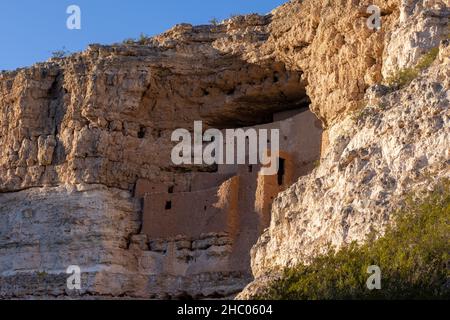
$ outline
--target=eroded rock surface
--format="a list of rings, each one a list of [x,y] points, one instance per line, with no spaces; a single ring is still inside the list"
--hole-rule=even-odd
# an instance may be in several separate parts
[[[325,251],[329,244],[337,248],[353,241],[362,242],[371,231],[381,232],[390,222],[392,213],[399,209],[408,195],[429,191],[439,182],[450,177],[450,115],[449,108],[450,90],[449,40],[443,40],[439,32],[445,29],[440,26],[441,17],[445,16],[447,29],[449,12],[441,2],[433,19],[437,19],[430,29],[430,14],[420,1],[416,1],[414,32],[410,29],[412,21],[402,20],[399,28],[390,39],[387,48],[397,48],[384,52],[387,57],[385,69],[390,69],[394,60],[396,73],[404,67],[413,67],[418,60],[416,52],[428,52],[440,40],[439,53],[431,66],[405,87],[395,91],[381,85],[372,86],[366,91],[364,108],[360,111],[348,114],[346,119],[329,128],[329,146],[321,161],[321,165],[310,175],[302,178],[288,190],[279,195],[272,208],[271,226],[260,238],[252,251],[252,265],[253,273],[257,279],[240,294],[239,298],[250,298],[258,295],[267,283],[277,277],[283,268],[294,266],[299,263],[307,263],[312,258]],[[414,45],[414,51],[401,62],[395,59],[399,54],[400,42]],[[412,38],[416,38],[418,25],[424,28],[418,36],[428,35],[426,41],[413,42]],[[435,38],[428,30],[434,30]],[[426,2],[434,6],[436,2]]]

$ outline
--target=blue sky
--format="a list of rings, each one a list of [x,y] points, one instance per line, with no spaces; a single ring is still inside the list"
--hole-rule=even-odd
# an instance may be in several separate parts
[[[288,0],[133,0],[40,0],[0,0],[0,37],[1,41],[0,56],[0,70],[8,70],[31,65],[36,62],[48,60],[52,51],[59,50],[64,47],[71,52],[84,50],[89,43],[97,43],[108,44],[121,41],[132,37],[137,38],[141,32],[150,35],[161,33],[175,24],[183,22],[195,24],[205,24],[213,18],[220,20],[228,17],[232,14],[261,13],[267,13]],[[82,30],[68,30],[65,25],[69,16],[66,12],[67,7],[73,4],[78,5],[81,9]]]

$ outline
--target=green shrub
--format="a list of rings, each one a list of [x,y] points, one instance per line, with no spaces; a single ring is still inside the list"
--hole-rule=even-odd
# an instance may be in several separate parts
[[[147,42],[149,38],[145,33],[141,33],[138,39],[131,38],[125,39],[123,42],[123,44],[128,45],[135,45],[137,44],[141,45],[145,45]]]
[[[136,41],[141,45],[145,45],[148,39],[148,36],[146,34],[142,33],[141,33],[138,40]]]
[[[314,168],[318,168],[320,166],[321,162],[321,161],[322,160],[318,159],[314,161],[313,164]]]
[[[131,45],[135,44],[136,41],[134,40],[136,39],[130,38],[126,39],[122,42],[124,43],[122,44]]]
[[[66,47],[63,47],[63,49],[54,51],[50,54],[52,54],[52,58],[61,59],[70,55],[72,53],[64,48]]]
[[[353,243],[337,251],[329,247],[327,253],[314,259],[310,265],[302,265],[286,270],[280,280],[274,281],[259,298],[280,300],[289,299],[307,299],[450,299],[449,265],[450,257],[450,181],[444,181],[435,191],[421,200],[408,200],[405,208],[395,213],[393,225],[387,229],[385,235],[375,240],[375,233],[370,236],[366,244],[360,245]],[[368,290],[366,284],[368,278],[367,267],[374,264],[381,268],[381,290]]]
[[[430,67],[437,57],[439,53],[439,47],[434,47],[430,51],[423,55],[415,67],[411,68],[406,68],[398,71],[396,74],[392,75],[386,79],[386,84],[392,88],[397,89],[403,88],[413,81],[421,72]]]
[[[39,278],[44,278],[48,276],[48,273],[45,271],[39,271],[36,273]]]
[[[414,80],[419,75],[419,71],[415,68],[406,68],[401,70],[396,74],[386,79],[386,82],[389,87],[402,88],[406,86]]]
[[[215,26],[219,25],[219,20],[217,18],[213,17],[213,18],[209,20],[209,22],[210,24]]]
[[[415,67],[421,71],[426,69],[430,67],[431,65],[436,59],[439,53],[439,47],[432,48],[429,52],[422,56],[419,62]]]

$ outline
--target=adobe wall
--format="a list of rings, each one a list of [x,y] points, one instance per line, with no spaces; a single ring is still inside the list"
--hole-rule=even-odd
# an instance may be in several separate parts
[[[239,270],[246,270],[249,268],[250,260],[250,249],[256,242],[260,234],[260,218],[255,209],[255,191],[257,187],[257,179],[260,166],[254,164],[250,173],[249,165],[242,165],[238,167],[237,174],[240,179],[238,197],[238,221],[239,229],[236,235],[233,237],[234,241],[230,258],[231,263]]]
[[[314,162],[320,158],[322,135],[323,132],[320,121],[311,111],[307,110],[291,118],[276,123],[280,131],[280,150],[292,156],[292,162],[296,164],[293,174],[295,180],[296,179],[310,172],[314,167]]]
[[[235,241],[230,259],[237,266],[244,269],[248,266],[250,259],[249,251],[263,231],[270,223],[271,210],[272,204],[277,195],[294,183],[299,177],[308,173],[314,168],[321,155],[322,131],[321,123],[311,111],[307,110],[300,113],[298,109],[274,114],[273,118],[277,122],[251,127],[255,129],[280,129],[280,158],[285,159],[285,171],[282,184],[278,184],[278,175],[268,176],[259,175],[261,165],[219,165],[218,174],[237,174],[240,178],[238,208],[240,229]],[[270,133],[269,140],[268,148],[270,148]],[[242,128],[245,130],[250,128]]]
[[[228,180],[218,187],[208,189],[199,191],[171,193],[164,192],[150,193],[145,194],[144,199],[142,232],[148,235],[151,239],[170,238],[181,235],[195,238],[208,233],[218,233],[223,232],[232,233],[236,227],[237,203],[237,195],[239,183],[239,178],[235,177]]]
[[[280,129],[280,150],[291,155],[293,162],[297,164],[294,170],[293,175],[295,179],[310,172],[314,167],[314,162],[320,158],[321,152],[322,139],[323,131],[320,120],[309,110],[294,110],[274,114],[274,120],[280,120],[271,123],[250,127],[242,128],[245,130],[252,128],[257,130],[262,129],[268,130],[275,129]],[[240,165],[219,165],[219,173],[227,174],[238,173]],[[267,140],[270,142],[270,133]],[[270,143],[267,145],[270,149]]]
[[[187,173],[174,175],[171,180],[167,180],[156,182],[145,179],[138,179],[135,186],[134,194],[136,198],[143,198],[148,193],[174,193],[198,191],[217,187],[227,180],[233,177],[236,174],[225,174],[202,172],[193,172],[191,173]]]
[[[191,190],[191,186],[192,174],[172,174],[172,175],[163,179],[159,180],[155,179],[151,181],[147,179],[138,179],[135,185],[134,192],[134,196],[137,198],[143,198],[145,194],[150,193],[166,193],[183,192],[187,192]]]
[[[174,175],[172,182],[157,183],[139,179],[135,189],[135,197],[143,197],[143,227],[141,232],[151,240],[184,237],[194,239],[210,234],[226,234],[230,241],[228,254],[223,262],[233,270],[249,270],[250,262],[250,250],[262,232],[270,223],[270,214],[273,201],[280,192],[286,189],[300,177],[314,168],[315,162],[320,158],[322,130],[319,122],[312,112],[294,110],[273,115],[276,122],[242,129],[280,129],[280,151],[279,156],[284,162],[283,175],[264,176],[259,174],[262,165],[218,165],[218,172],[191,172]],[[174,268],[165,264],[172,263],[170,259],[163,263],[164,268]],[[269,133],[268,147],[270,150],[270,135]]]
[[[262,175],[258,175],[257,180],[257,185],[255,197],[254,208],[259,217],[259,228],[260,234],[266,228],[268,228],[270,224],[271,212],[272,203],[278,194],[286,189],[295,182],[298,177],[296,174],[296,164],[293,160],[293,155],[281,150],[279,155],[285,162],[282,175]]]

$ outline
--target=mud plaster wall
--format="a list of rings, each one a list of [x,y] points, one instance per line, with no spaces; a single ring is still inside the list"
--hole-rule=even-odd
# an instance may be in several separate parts
[[[279,158],[284,160],[284,171],[280,183],[278,175],[264,176],[259,174],[261,165],[219,165],[216,173],[204,173],[192,172],[176,175],[172,185],[152,183],[145,180],[138,181],[135,192],[137,197],[143,197],[143,224],[142,233],[147,235],[149,239],[167,239],[182,236],[194,239],[209,233],[227,233],[232,241],[232,248],[229,258],[230,263],[237,270],[248,270],[250,249],[264,229],[269,226],[271,206],[278,193],[284,190],[301,176],[313,169],[315,161],[320,158],[322,139],[322,130],[319,121],[312,112],[302,110],[302,112],[292,111],[275,114],[273,123],[250,127],[256,129],[280,129],[280,151]],[[267,145],[270,149],[270,133]]]
[[[237,208],[237,195],[239,183],[239,177],[234,177],[217,187],[199,191],[172,193],[149,193],[144,196],[144,208],[143,227],[142,232],[154,238],[168,238],[175,237],[179,235],[186,235],[190,237],[196,238],[203,234],[224,232],[233,233],[236,227],[234,221],[236,220]]]
[[[257,130],[264,129],[270,130],[273,129],[280,129],[280,139],[279,143],[280,151],[284,152],[292,156],[292,161],[295,165],[293,168],[293,177],[295,179],[306,174],[312,170],[314,166],[314,162],[319,159],[321,154],[323,129],[320,121],[310,110],[301,110],[301,113],[297,110],[293,110],[286,112],[282,112],[274,114],[274,122],[262,125],[251,127]],[[239,170],[240,165],[220,165],[218,172],[224,174],[236,174]],[[269,132],[268,137],[268,148],[270,148],[271,138]],[[244,128],[246,131],[248,128]]]

